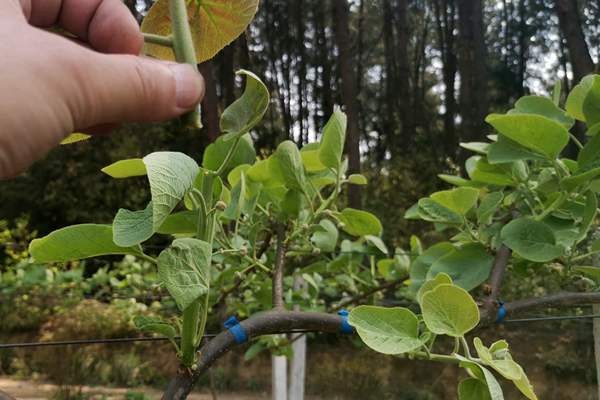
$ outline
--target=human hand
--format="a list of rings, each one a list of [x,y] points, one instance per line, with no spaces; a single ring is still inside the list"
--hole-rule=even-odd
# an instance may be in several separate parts
[[[204,95],[204,83],[201,76],[191,66],[164,62],[138,57],[144,42],[136,21],[120,0],[0,0],[0,123],[0,180],[16,176],[45,154],[69,134],[76,131],[95,133],[122,122],[152,122],[173,118],[194,108]],[[56,25],[78,37],[79,42],[42,30]]]

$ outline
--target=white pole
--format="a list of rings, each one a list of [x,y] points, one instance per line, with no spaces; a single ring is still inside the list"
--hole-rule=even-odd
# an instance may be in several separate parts
[[[600,318],[593,318],[593,334],[594,340],[595,358],[596,368],[598,387],[598,397],[600,400]],[[594,304],[593,307],[593,315],[600,315],[600,304]]]
[[[293,355],[291,362],[290,379],[290,384],[288,396],[290,400],[304,400],[305,373],[306,367],[306,334],[297,333],[291,335]],[[296,274],[294,280],[294,290],[299,291],[306,290],[306,283],[300,275]],[[294,310],[300,310],[299,305],[294,305]]]
[[[287,357],[281,356],[272,355],[272,400],[287,400]]]

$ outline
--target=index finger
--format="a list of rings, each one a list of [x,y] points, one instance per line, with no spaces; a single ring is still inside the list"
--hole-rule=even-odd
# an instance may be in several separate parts
[[[129,10],[121,0],[20,0],[25,14],[31,24],[38,27],[45,28],[57,25],[86,42],[95,50],[106,53],[140,54],[143,43],[143,39],[137,22]]]

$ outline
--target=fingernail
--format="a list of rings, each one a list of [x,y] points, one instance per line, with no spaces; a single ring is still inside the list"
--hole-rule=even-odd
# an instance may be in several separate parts
[[[177,107],[188,110],[188,109],[192,109],[200,102],[203,91],[203,82],[202,77],[191,65],[183,64],[174,64],[169,66],[174,75],[176,86],[176,103]]]

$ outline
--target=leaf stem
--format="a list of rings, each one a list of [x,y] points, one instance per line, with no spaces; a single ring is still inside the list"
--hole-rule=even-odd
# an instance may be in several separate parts
[[[228,165],[234,156],[236,151],[239,146],[241,139],[241,137],[237,137],[231,148],[229,150],[225,158],[216,173],[217,176],[220,176],[225,172]]]
[[[172,34],[172,45],[177,61],[181,63],[186,63],[194,67],[198,71],[196,54],[189,22],[187,9],[186,0],[169,0],[169,9],[171,18]],[[186,114],[184,118],[186,122],[197,128],[202,128],[201,115],[201,108],[199,104],[197,110]]]
[[[582,144],[578,139],[573,133],[569,132],[570,138],[580,150],[583,149],[584,146]]]
[[[143,33],[144,42],[149,44],[153,44],[171,48],[173,48],[174,44],[172,36],[165,36],[153,34],[145,33]]]

